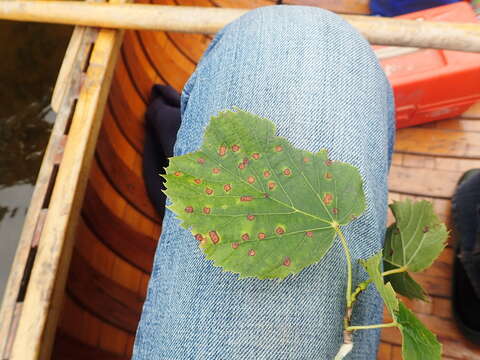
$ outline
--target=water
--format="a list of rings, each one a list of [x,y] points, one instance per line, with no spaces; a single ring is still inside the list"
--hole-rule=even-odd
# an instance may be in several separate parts
[[[63,26],[0,21],[0,303],[2,297],[34,185],[55,116],[49,105],[51,94],[71,32],[71,28]]]

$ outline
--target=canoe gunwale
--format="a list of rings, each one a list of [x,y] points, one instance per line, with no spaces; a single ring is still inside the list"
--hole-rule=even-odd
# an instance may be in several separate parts
[[[64,87],[64,94],[56,118],[38,175],[18,245],[5,290],[0,311],[0,359],[9,359],[12,346],[21,312],[19,308],[23,302],[34,260],[33,252],[37,250],[38,243],[49,207],[49,199],[54,186],[58,169],[65,145],[66,136],[75,107],[81,85],[83,70],[88,60],[88,50],[95,41],[99,31],[93,28],[80,28],[73,33],[79,50],[71,64],[72,68],[69,78]]]

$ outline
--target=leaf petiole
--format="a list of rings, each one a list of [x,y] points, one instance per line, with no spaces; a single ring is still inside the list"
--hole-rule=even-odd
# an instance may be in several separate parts
[[[406,266],[403,266],[401,267],[387,271],[383,272],[382,275],[383,277],[388,276],[394,274],[405,272],[408,270]]]
[[[352,265],[350,253],[346,239],[339,227],[340,226],[336,223],[331,224],[334,228],[341,241],[344,251],[347,263],[347,288],[346,293],[347,309],[350,309],[352,306]]]
[[[355,290],[351,295],[351,302],[353,303],[356,301],[357,297],[362,291],[366,290],[368,286],[372,281],[372,279],[369,279],[359,284]]]
[[[350,331],[361,330],[372,329],[381,328],[396,327],[399,325],[395,320],[394,322],[388,323],[371,325],[359,326],[350,326],[345,330]]]

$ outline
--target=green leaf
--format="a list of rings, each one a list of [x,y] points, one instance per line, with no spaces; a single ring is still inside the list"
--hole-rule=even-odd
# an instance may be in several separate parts
[[[421,286],[412,278],[408,272],[404,272],[390,275],[384,277],[385,282],[391,282],[392,286],[396,292],[411,299],[418,299],[423,301],[427,301],[428,299],[425,292]],[[384,270],[387,271],[399,268],[385,261],[384,264]]]
[[[423,324],[396,296],[391,283],[385,283],[381,273],[380,265],[382,260],[382,251],[368,259],[360,261],[374,283],[377,290],[381,296],[394,321],[398,322],[398,327],[403,337],[402,352],[404,360],[437,360],[441,358],[441,345],[437,340],[436,336],[426,328]]]
[[[427,201],[412,202],[408,200],[401,202],[394,202],[390,206],[396,221],[387,231],[384,250],[384,258],[386,262],[398,267],[406,267],[409,271],[418,272],[428,268],[444,249],[448,235],[445,225],[440,221],[434,212],[432,204]]]
[[[382,252],[380,252],[366,260],[360,260],[361,265],[363,266],[369,275],[375,286],[377,290],[381,296],[386,306],[390,313],[394,316],[398,310],[399,306],[399,302],[394,290],[390,283],[385,284],[382,274],[380,266],[382,261]]]
[[[436,360],[441,359],[442,346],[438,341],[435,335],[428,329],[422,323],[401,301],[400,303],[396,318],[403,338],[402,349],[402,355],[404,360]]]
[[[183,221],[182,225],[193,233],[207,257],[226,270],[237,273],[242,277],[283,278],[319,261],[331,247],[339,226],[345,225],[363,213],[365,206],[365,201],[360,174],[356,168],[348,164],[330,160],[326,150],[314,153],[294,148],[286,139],[276,136],[273,122],[239,110],[235,112],[226,111],[211,119],[199,151],[171,159],[166,176],[166,193],[172,201],[170,208]]]

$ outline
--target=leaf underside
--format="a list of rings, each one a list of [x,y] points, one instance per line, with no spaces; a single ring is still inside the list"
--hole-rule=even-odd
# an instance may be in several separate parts
[[[394,202],[390,207],[396,220],[387,230],[384,252],[384,265],[386,270],[403,267],[412,272],[419,272],[431,266],[434,260],[438,257],[445,247],[448,234],[446,227],[437,217],[430,202],[424,201],[413,202],[407,200],[400,202]],[[419,284],[407,273],[402,273],[388,276],[386,280],[390,281],[395,291],[409,298],[427,300],[425,293]]]
[[[390,275],[384,277],[385,281],[391,283],[395,291],[399,294],[407,297],[411,299],[418,299],[424,301],[428,300],[426,293],[422,287],[412,278],[408,272],[399,273]],[[384,262],[384,271],[392,270],[398,268],[388,262]]]
[[[294,148],[286,139],[276,136],[274,126],[271,121],[243,111],[224,111],[211,119],[199,151],[172,158],[166,172],[166,193],[172,201],[170,208],[182,221],[182,226],[190,230],[208,258],[225,270],[240,274],[240,277],[283,278],[319,261],[331,247],[338,227],[346,224],[362,214],[365,208],[365,201],[360,174],[356,168],[348,164],[330,160],[325,150],[314,153]]]
[[[370,276],[393,319],[398,323],[398,328],[403,336],[402,349],[402,356],[404,360],[439,360],[441,357],[441,345],[434,334],[427,328],[423,324],[396,296],[391,283],[384,283],[380,268],[380,264],[382,259],[382,252],[381,252],[366,260],[362,260],[361,263]]]

